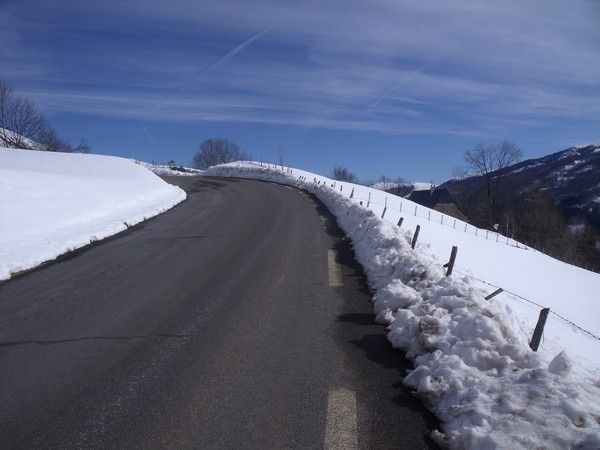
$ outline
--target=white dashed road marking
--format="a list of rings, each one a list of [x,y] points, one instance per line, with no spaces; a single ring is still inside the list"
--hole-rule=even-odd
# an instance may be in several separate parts
[[[356,397],[355,392],[345,388],[340,388],[329,391],[325,441],[324,450],[352,450],[358,448],[357,427],[357,418]]]
[[[343,285],[342,280],[341,268],[337,260],[337,252],[334,250],[328,250],[328,266],[329,282],[329,286],[338,287]]]

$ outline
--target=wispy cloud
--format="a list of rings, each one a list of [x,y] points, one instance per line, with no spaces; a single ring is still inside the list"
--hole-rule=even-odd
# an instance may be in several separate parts
[[[600,120],[600,52],[599,8],[594,0],[490,3],[471,0],[458,2],[360,1],[295,2],[226,0],[219,2],[136,0],[124,3],[113,0],[99,2],[25,0],[1,5],[3,35],[10,36],[8,48],[0,49],[0,76],[9,78],[50,110],[157,121],[233,121],[403,133],[483,134],[520,123],[524,126],[558,118]]]

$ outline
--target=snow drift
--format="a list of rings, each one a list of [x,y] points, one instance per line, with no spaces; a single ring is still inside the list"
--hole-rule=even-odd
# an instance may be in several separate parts
[[[166,183],[145,168],[128,159],[100,155],[45,152],[0,148],[0,280],[10,278],[12,274],[29,269],[65,253],[122,231],[148,218],[164,212],[185,199],[185,193],[180,189]]]

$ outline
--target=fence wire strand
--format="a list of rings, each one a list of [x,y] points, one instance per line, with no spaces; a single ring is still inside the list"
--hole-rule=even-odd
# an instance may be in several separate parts
[[[600,337],[587,330],[586,330],[563,316],[550,309],[550,313],[579,330],[593,338],[600,341]],[[512,296],[529,303],[541,308],[545,308],[546,307],[510,291],[506,290],[502,288],[504,293],[506,293]],[[501,287],[480,279],[456,270],[453,271],[456,273],[462,275],[469,278],[480,282],[500,290]]]
[[[469,278],[485,284],[497,289],[503,289],[503,293],[506,293],[513,297],[534,305],[540,308],[545,308],[545,306],[539,304],[531,300],[512,292],[488,282],[484,280],[479,279],[470,275],[454,270],[455,273],[462,275]],[[550,314],[551,314],[592,338],[596,340],[600,341],[600,337],[587,330],[586,330],[568,319],[550,309]],[[519,248],[519,242],[512,240],[516,243],[515,247]],[[529,247],[525,245],[524,249],[528,251]],[[507,246],[508,244],[510,238],[507,238]],[[323,184],[326,185],[325,180],[323,180]],[[314,181],[317,182],[317,178],[315,177]],[[358,198],[354,200],[358,203]],[[386,199],[386,208],[387,206],[387,197]],[[349,197],[353,198],[354,194]],[[416,215],[416,208],[415,210],[415,217]],[[487,230],[480,230],[482,231],[489,231]],[[531,250],[536,251],[535,248]],[[479,229],[475,228],[478,232]],[[369,206],[367,203],[367,207]],[[390,221],[386,219],[388,222]],[[466,233],[466,226],[465,231]],[[369,198],[370,201],[370,195]]]

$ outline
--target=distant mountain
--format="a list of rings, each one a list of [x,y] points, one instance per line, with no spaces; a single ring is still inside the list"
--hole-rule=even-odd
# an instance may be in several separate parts
[[[574,147],[537,159],[532,159],[518,163],[509,167],[503,172],[505,186],[521,186],[536,187],[551,194],[556,204],[562,211],[567,220],[578,215],[584,216],[596,230],[600,231],[600,145],[590,145],[586,146]],[[485,181],[482,176],[472,176],[461,179],[449,180],[440,186],[451,190],[462,189],[463,191],[474,192],[485,188]]]

